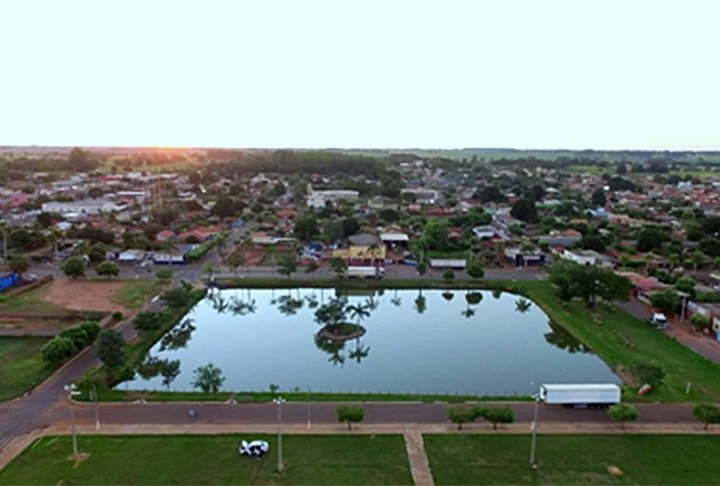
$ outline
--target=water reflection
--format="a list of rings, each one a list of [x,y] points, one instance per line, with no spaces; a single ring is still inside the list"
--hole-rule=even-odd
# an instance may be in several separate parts
[[[196,329],[193,319],[189,317],[162,337],[160,344],[159,351],[174,350],[185,348],[188,344],[192,336],[192,334]]]
[[[523,298],[521,298],[516,301],[515,300],[515,305],[516,311],[517,311],[523,314],[527,312],[531,307],[532,306],[531,302],[527,299]]]
[[[552,321],[548,321],[548,324],[551,329],[551,332],[545,333],[544,336],[546,342],[555,346],[572,354],[577,353],[591,353],[591,350],[583,343],[578,340],[566,330]]]
[[[138,375],[144,379],[148,380],[158,376],[162,376],[162,385],[167,387],[169,391],[171,383],[180,375],[180,360],[161,359],[157,357],[148,356],[135,370]]]
[[[300,309],[304,306],[304,301],[298,298],[294,298],[290,295],[284,295],[277,298],[276,301],[277,307],[280,313],[286,316],[296,315]]]

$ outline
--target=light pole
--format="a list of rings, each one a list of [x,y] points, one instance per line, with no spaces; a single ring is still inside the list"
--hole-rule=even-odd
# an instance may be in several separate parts
[[[531,426],[532,436],[531,441],[530,460],[530,464],[534,470],[538,468],[535,461],[536,449],[536,441],[537,427],[539,408],[540,396],[539,391],[534,395],[535,401],[534,414],[534,418]]]
[[[74,409],[73,405],[73,401],[72,397],[80,394],[80,392],[76,391],[76,387],[73,383],[69,385],[65,385],[64,388],[68,393],[68,401],[70,410],[71,418],[71,424],[73,447],[73,455],[76,456],[78,455],[77,437],[75,425]]]
[[[309,384],[308,386],[308,393],[307,414],[307,425],[308,431],[311,427],[311,392]]]
[[[93,385],[93,391],[94,407],[95,417],[96,427],[96,431],[99,431],[100,429],[99,411],[98,406],[98,395],[97,386],[94,382]]]
[[[278,407],[278,463],[277,472],[281,473],[283,469],[282,456],[282,405],[286,400],[281,397],[276,397],[273,401]]]

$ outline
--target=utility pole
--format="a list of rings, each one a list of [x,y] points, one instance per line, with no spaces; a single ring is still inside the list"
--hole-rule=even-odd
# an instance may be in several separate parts
[[[76,387],[73,383],[69,385],[65,385],[64,388],[68,393],[68,401],[70,410],[71,420],[72,441],[73,445],[73,456],[77,456],[78,454],[77,434],[76,431],[74,411],[73,400],[73,396],[79,395],[80,391],[76,391]]]
[[[94,408],[96,427],[96,431],[99,431],[100,429],[99,411],[98,404],[98,397],[97,384],[93,382],[93,390]]]

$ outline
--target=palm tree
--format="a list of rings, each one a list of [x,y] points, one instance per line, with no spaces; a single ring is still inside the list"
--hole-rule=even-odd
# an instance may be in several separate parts
[[[347,306],[347,310],[355,319],[356,317],[358,326],[365,318],[370,316],[370,307],[364,303],[354,305]]]
[[[354,359],[358,364],[365,358],[369,355],[370,347],[363,347],[360,343],[359,337],[356,340],[356,345],[355,350],[351,351],[348,356],[350,359]]]
[[[469,318],[473,316],[475,314],[475,310],[467,306],[465,310],[461,311],[461,315],[462,315],[467,318]]]
[[[414,308],[418,314],[423,314],[425,311],[427,307],[426,306],[426,298],[422,295],[421,291],[420,293],[414,302]]]
[[[523,298],[519,298],[515,303],[516,311],[523,313],[523,314],[529,310],[532,304],[529,300]]]
[[[390,301],[393,305],[397,307],[401,306],[402,302],[402,300],[397,294],[397,289],[395,289],[394,292],[394,296]]]

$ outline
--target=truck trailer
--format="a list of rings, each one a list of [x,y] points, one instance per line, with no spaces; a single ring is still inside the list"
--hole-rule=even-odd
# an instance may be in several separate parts
[[[558,404],[569,407],[580,406],[591,408],[601,408],[608,407],[621,401],[621,389],[618,385],[612,384],[543,384],[540,388],[539,399],[549,404]]]
[[[381,267],[367,266],[349,266],[345,272],[344,276],[348,278],[374,278],[379,279],[383,277],[385,272],[385,269]]]

